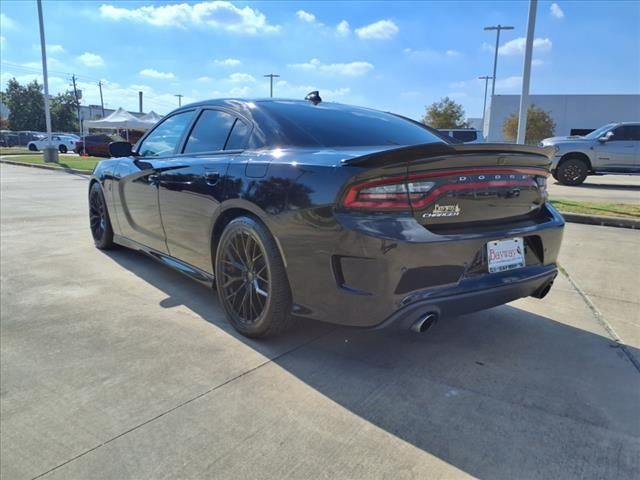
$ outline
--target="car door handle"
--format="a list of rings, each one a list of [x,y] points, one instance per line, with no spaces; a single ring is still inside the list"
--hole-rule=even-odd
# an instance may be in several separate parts
[[[205,182],[209,185],[213,186],[214,185],[220,180],[220,176],[219,172],[215,171],[210,171],[204,173]]]

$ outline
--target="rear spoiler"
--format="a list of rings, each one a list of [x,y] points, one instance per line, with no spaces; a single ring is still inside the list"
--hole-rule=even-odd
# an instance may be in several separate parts
[[[494,143],[474,144],[452,144],[436,142],[390,149],[352,158],[343,159],[342,164],[348,166],[379,167],[419,160],[435,159],[448,156],[469,155],[532,155],[550,160],[554,152],[553,147],[540,147],[517,144]]]

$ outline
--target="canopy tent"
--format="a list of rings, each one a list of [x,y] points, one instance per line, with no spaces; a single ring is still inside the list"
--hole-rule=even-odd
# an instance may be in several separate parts
[[[150,112],[146,114],[139,118],[140,121],[148,122],[152,127],[154,125],[163,118],[162,116],[153,111],[150,111]]]
[[[153,123],[141,119],[134,116],[131,113],[121,108],[120,108],[106,117],[98,120],[85,120],[85,126],[89,128],[121,129],[147,130],[153,126]]]

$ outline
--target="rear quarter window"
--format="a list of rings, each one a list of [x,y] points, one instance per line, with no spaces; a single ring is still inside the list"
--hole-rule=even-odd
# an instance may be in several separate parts
[[[477,132],[472,130],[467,131],[463,130],[459,131],[453,131],[453,136],[454,138],[463,142],[468,142],[477,140]]]

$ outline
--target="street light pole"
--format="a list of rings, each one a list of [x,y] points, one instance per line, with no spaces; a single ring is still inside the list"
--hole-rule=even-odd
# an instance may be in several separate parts
[[[532,58],[532,52],[534,37],[537,6],[537,0],[530,0],[527,32],[523,70],[523,76],[522,89],[520,101],[518,129],[516,143],[520,144],[524,144],[526,140],[526,132],[528,112],[528,106],[530,79]]]
[[[37,0],[37,6],[39,23],[42,63],[43,72],[44,94],[45,120],[46,121],[47,137],[48,139],[47,144],[43,149],[43,153],[44,161],[58,163],[58,149],[52,146],[50,106],[48,83],[48,75],[46,53],[46,48],[44,28],[43,17],[42,4],[41,0]]]
[[[270,98],[274,97],[273,96],[273,79],[275,78],[279,78],[280,76],[281,75],[271,73],[263,76],[266,77],[270,78]]]
[[[486,112],[487,95],[488,87],[488,80],[494,78],[490,76],[481,76],[477,78],[485,81],[484,95],[483,110],[483,114],[482,118],[483,130],[484,128],[484,123]]]
[[[498,50],[499,50],[500,34],[502,30],[512,30],[515,28],[512,26],[503,26],[499,24],[496,26],[492,26],[484,27],[484,31],[496,31],[496,41],[494,53],[493,74],[491,94],[491,109],[489,112],[488,119],[487,138],[490,134],[490,126],[491,117],[493,106],[493,101],[495,93],[495,88],[497,68]]]
[[[180,94],[175,94],[174,96],[178,97],[179,105],[180,108],[181,106],[181,100],[184,95]]]

